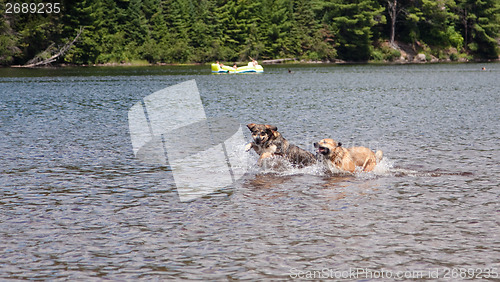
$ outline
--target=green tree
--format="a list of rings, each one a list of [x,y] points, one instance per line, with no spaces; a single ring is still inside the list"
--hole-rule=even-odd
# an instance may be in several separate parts
[[[191,60],[197,62],[206,62],[218,59],[211,52],[214,40],[221,34],[220,27],[218,21],[218,16],[215,9],[217,4],[213,1],[204,0],[206,1],[201,1],[195,2],[193,19],[189,37],[191,38],[190,44],[194,51]]]
[[[16,46],[16,41],[13,30],[9,24],[9,19],[5,16],[1,16],[0,19],[0,65],[9,65],[14,61],[14,57],[20,55],[21,50]],[[5,15],[5,3],[1,2],[0,5],[0,14]]]
[[[95,0],[88,0],[76,1],[66,0],[62,2],[62,25],[63,23],[62,37],[65,42],[72,40],[78,32],[80,27],[84,27],[84,30],[77,43],[65,54],[64,61],[69,63],[80,64],[85,64],[94,63],[97,55],[96,47],[97,47],[96,39],[93,35],[95,31],[95,18],[92,12],[96,5]]]
[[[332,30],[336,38],[337,48],[339,56],[345,60],[364,61],[369,59],[372,51],[373,27],[381,22],[381,14],[385,9],[372,0],[359,0],[355,1],[339,0],[331,0],[322,2],[322,9],[324,12],[323,20],[331,24]]]
[[[5,1],[0,2],[0,64],[23,64],[43,51],[49,55],[74,38],[81,26],[85,29],[74,46],[65,55],[64,60],[71,63],[84,64],[118,62],[127,62],[139,59],[153,63],[160,62],[172,63],[246,60],[250,57],[261,59],[265,58],[296,57],[318,60],[333,60],[339,58],[346,60],[363,61],[373,56],[373,46],[379,45],[380,39],[397,40],[439,49],[451,47],[466,51],[478,58],[498,59],[498,39],[500,35],[500,2],[496,0],[314,0],[102,0],[83,0],[79,1],[61,0],[61,13],[44,14],[32,13],[5,14]],[[33,0],[34,4],[42,0]]]
[[[250,55],[258,56],[264,48],[258,43],[262,42],[262,18],[267,15],[262,14],[260,1],[246,0],[228,0],[217,9],[217,14],[220,20],[218,25],[224,30],[218,34],[218,41],[222,48],[226,60],[241,60],[246,59]],[[253,47],[258,47],[257,53],[252,53]]]
[[[434,46],[445,47],[461,45],[463,40],[455,30],[454,23],[458,17],[449,10],[454,7],[455,3],[453,0],[442,1],[420,0],[418,9],[423,12],[418,25],[420,31],[421,37],[424,42]]]
[[[23,64],[43,51],[47,51],[47,53],[54,52],[61,41],[62,24],[61,23],[61,13],[21,13],[1,14],[9,24],[2,33],[8,35],[4,38],[5,44],[9,44],[10,40],[15,40],[16,49],[7,48],[11,53],[15,50],[20,50],[20,52],[13,52],[16,54],[12,58],[12,62],[18,64]],[[36,4],[42,3],[40,0],[36,0],[32,2]]]
[[[265,45],[265,54],[269,57],[275,58],[276,57],[283,57],[293,52],[295,42],[295,38],[292,38],[291,29],[293,20],[292,16],[293,8],[291,1],[287,0],[264,0],[262,4],[261,21],[260,19],[261,25],[262,35],[260,39]]]
[[[291,30],[292,38],[297,41],[292,54],[305,59],[320,60],[333,60],[337,55],[334,45],[334,37],[328,25],[321,22],[315,12],[316,10],[319,14],[322,10],[322,6],[315,6],[319,3],[310,3],[309,1],[295,0],[293,4],[293,17],[294,21]]]
[[[460,25],[463,36],[464,34],[465,47],[480,58],[493,59],[498,59],[499,53],[500,53],[497,40],[500,36],[500,1],[496,0],[457,0],[456,13],[459,17],[458,21]]]

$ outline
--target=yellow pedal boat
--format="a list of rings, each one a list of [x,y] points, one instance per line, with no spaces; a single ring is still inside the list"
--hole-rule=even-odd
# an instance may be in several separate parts
[[[264,71],[262,66],[260,65],[256,65],[254,66],[251,62],[246,66],[244,66],[235,68],[228,66],[222,65],[221,67],[220,65],[215,63],[211,65],[212,73],[263,73]]]

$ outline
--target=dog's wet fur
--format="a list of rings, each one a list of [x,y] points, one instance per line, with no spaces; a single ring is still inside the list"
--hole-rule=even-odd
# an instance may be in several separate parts
[[[286,159],[293,165],[301,168],[302,167],[312,165],[316,163],[316,157],[312,153],[300,148],[299,147],[289,143],[278,131],[277,127],[272,125],[251,123],[246,126],[251,132],[253,142],[246,145],[246,152],[253,148],[255,152],[259,155],[258,165],[262,166],[265,159],[275,156],[280,156]]]
[[[318,158],[322,158],[325,163],[330,170],[332,166],[341,171],[353,173],[358,166],[361,170],[367,172],[372,171],[375,166],[380,162],[383,157],[383,152],[379,150],[375,153],[367,147],[358,147],[344,148],[340,142],[327,138],[315,143],[314,146],[317,150],[317,154]]]

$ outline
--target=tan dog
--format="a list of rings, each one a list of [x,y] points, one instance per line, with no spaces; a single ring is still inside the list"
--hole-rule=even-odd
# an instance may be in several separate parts
[[[256,124],[252,123],[247,125],[247,126],[251,132],[254,142],[247,144],[245,148],[248,152],[252,147],[259,156],[258,165],[261,166],[264,159],[274,156],[281,156],[287,159],[292,164],[301,167],[311,165],[316,163],[315,156],[311,153],[289,143],[277,130],[276,126],[261,124]]]
[[[360,146],[356,147],[347,148],[350,154],[355,163],[355,165],[362,168],[362,170],[368,172],[373,170],[376,165],[380,162],[383,157],[383,153],[380,149],[375,153],[370,149],[365,147]]]
[[[342,171],[354,172],[356,167],[351,155],[347,149],[343,147],[341,147],[341,143],[337,143],[334,139],[323,139],[317,143],[314,143],[314,147],[317,148],[318,157],[322,155],[325,162],[329,167],[332,166]]]
[[[329,166],[331,165],[343,171],[354,172],[357,167],[361,167],[362,170],[367,172],[371,171],[382,158],[384,154],[380,150],[375,153],[366,147],[353,147],[348,149],[341,146],[342,144],[332,139],[323,139],[317,143],[314,143],[315,148],[317,148],[319,154],[323,156],[324,160]]]

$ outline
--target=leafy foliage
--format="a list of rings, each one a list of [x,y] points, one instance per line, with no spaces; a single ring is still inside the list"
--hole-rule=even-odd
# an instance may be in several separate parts
[[[478,58],[497,59],[499,54],[498,41],[500,34],[500,2],[496,0],[288,0],[86,0],[78,1],[62,0],[60,13],[5,13],[6,1],[0,2],[0,65],[24,64],[34,56],[52,48],[63,45],[74,37],[81,26],[86,27],[77,44],[63,56],[65,62],[77,64],[113,63],[130,62],[140,60],[152,63],[174,63],[222,61],[243,61],[249,58],[264,59],[285,58],[290,57],[315,60],[331,60],[340,59],[352,61],[381,60],[392,60],[399,57],[399,52],[380,47],[380,41],[392,39],[418,47],[445,49],[450,48],[471,54]],[[46,3],[39,0],[33,0],[34,3]]]

